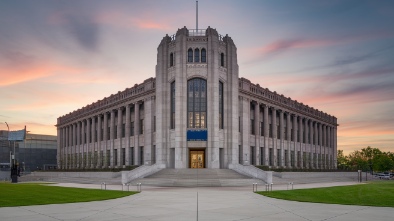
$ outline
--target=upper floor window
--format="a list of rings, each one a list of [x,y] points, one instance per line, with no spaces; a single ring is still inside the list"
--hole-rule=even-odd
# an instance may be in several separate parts
[[[219,129],[223,129],[224,125],[223,127],[223,83],[219,81]]]
[[[223,68],[224,66],[224,53],[221,53],[220,58],[220,63]]]
[[[175,128],[175,81],[171,83],[171,113],[170,118],[171,122],[170,124],[170,128],[173,129]]]
[[[194,62],[199,62],[200,55],[200,51],[197,47],[194,52]]]
[[[207,100],[206,91],[207,93],[206,80],[199,78],[195,78],[188,81],[188,92],[187,110],[188,124],[188,128],[206,128],[207,108]]]
[[[188,62],[193,62],[193,51],[190,47],[190,49],[188,49]]]
[[[206,62],[206,50],[204,47],[201,51],[201,62],[204,63]]]
[[[170,55],[170,66],[171,68],[174,64],[174,55],[172,52]]]

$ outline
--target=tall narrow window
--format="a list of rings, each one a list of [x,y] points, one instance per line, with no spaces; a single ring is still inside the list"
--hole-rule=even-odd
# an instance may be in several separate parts
[[[206,62],[206,50],[204,47],[201,51],[201,62],[204,63]]]
[[[223,129],[223,83],[221,82],[219,82],[219,129]],[[203,50],[205,50],[204,48]]]
[[[206,80],[199,78],[195,78],[188,81],[188,95],[187,110],[188,124],[188,128],[206,128],[207,126],[206,121],[207,123],[207,105],[206,90],[207,92],[206,84]]]
[[[188,49],[188,62],[193,62],[193,51],[190,47],[190,49]]]
[[[200,55],[200,51],[197,47],[194,52],[194,62],[201,62],[199,61]]]
[[[220,63],[223,68],[224,66],[224,53],[221,53],[220,58]]]
[[[171,128],[172,129],[176,128],[175,127],[175,81],[171,83],[171,114],[170,119],[171,117],[171,124],[170,122]]]
[[[171,68],[174,64],[173,60],[174,58],[173,53],[171,53],[170,56],[170,66]]]

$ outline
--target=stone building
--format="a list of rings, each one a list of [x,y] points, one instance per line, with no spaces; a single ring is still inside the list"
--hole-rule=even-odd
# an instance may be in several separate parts
[[[176,34],[171,36],[166,35],[161,41],[157,50],[156,76],[117,93],[58,118],[57,122],[58,144],[58,167],[65,169],[123,167],[131,165],[148,165],[159,164],[167,168],[229,168],[231,164],[252,165],[265,165],[274,167],[330,169],[336,168],[337,132],[337,118],[255,84],[244,78],[239,78],[237,58],[237,49],[231,37],[221,35],[214,29],[209,27],[205,30],[192,30],[185,27],[178,30]]]

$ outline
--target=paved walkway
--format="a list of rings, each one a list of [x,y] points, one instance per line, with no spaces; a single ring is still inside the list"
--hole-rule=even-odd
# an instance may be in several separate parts
[[[226,220],[239,221],[283,220],[290,221],[321,220],[340,221],[347,220],[352,221],[369,220],[390,221],[394,220],[394,208],[351,206],[296,202],[273,199],[252,193],[251,187],[221,187],[199,188],[174,188],[152,187],[143,187],[143,191],[135,195],[113,200],[83,203],[58,204],[54,205],[32,206],[0,208],[0,221],[17,220],[35,220],[39,221],[68,220],[122,220],[145,221],[178,221],[197,220],[197,194],[198,196],[198,220],[211,221],[222,221]],[[71,184],[57,184],[64,186],[72,186],[90,188],[101,188],[97,185]],[[307,184],[310,186],[295,186],[295,188],[308,188],[321,186],[321,184]],[[120,189],[120,186],[107,186],[108,189]],[[339,184],[337,183],[330,183],[331,186]],[[339,183],[349,185],[355,183]],[[131,186],[131,190],[136,188]]]

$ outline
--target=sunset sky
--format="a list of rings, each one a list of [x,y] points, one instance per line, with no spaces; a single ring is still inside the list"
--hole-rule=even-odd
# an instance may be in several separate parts
[[[394,146],[394,1],[333,0],[327,1],[310,1],[216,0],[199,0],[199,28],[206,29],[209,25],[223,35],[228,34],[234,41],[238,50],[239,75],[266,88],[323,111],[338,118],[338,148],[346,153],[369,146],[393,152]],[[155,76],[157,46],[166,34],[171,35],[184,26],[195,30],[195,0],[171,0],[59,1],[46,0],[22,1],[0,1],[0,130],[7,130],[6,121],[12,130],[20,130],[26,125],[29,132],[56,135],[56,118]]]

